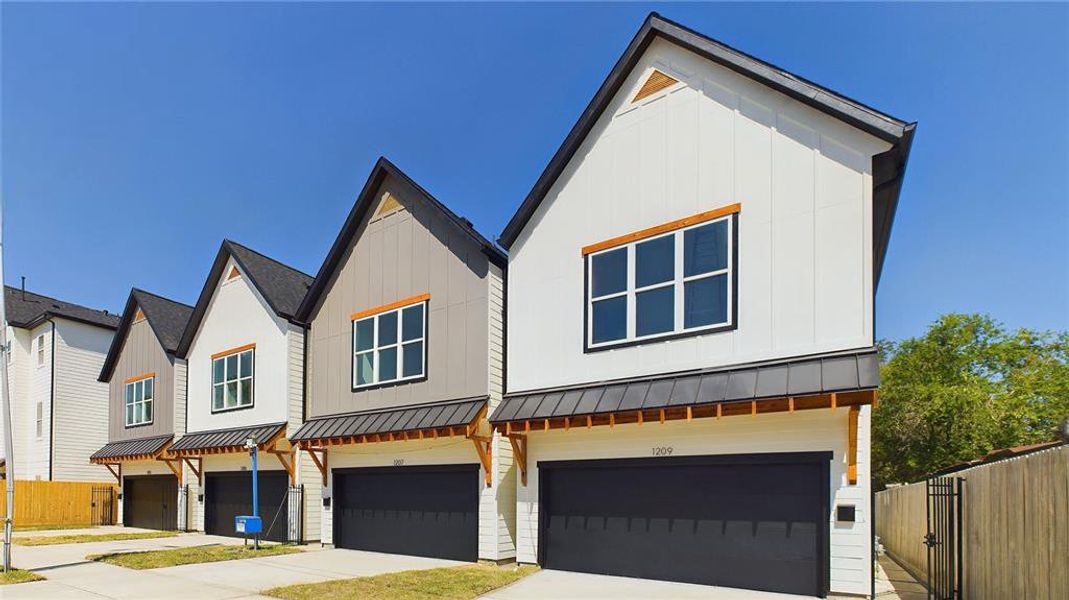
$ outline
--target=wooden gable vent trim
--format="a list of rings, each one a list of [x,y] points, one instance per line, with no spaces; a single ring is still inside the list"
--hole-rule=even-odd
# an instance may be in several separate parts
[[[231,280],[240,277],[241,273],[236,266],[232,266],[232,267],[228,275],[227,280]]]
[[[140,308],[138,308],[134,316],[133,322],[136,323],[145,320],[145,316],[143,312]]]
[[[401,205],[394,195],[388,192],[385,192],[382,202],[375,216],[380,216],[401,208]]]
[[[659,70],[655,69],[653,71],[631,101],[636,102],[659,92],[680,82],[678,80],[666,74]]]

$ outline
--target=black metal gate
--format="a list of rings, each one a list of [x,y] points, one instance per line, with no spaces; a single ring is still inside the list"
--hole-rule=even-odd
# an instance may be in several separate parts
[[[928,599],[933,600],[962,600],[962,507],[964,478],[945,476],[926,479],[927,517],[927,533],[924,541],[927,547],[928,577]]]
[[[115,492],[113,487],[93,487],[91,491],[91,517],[93,526],[108,525],[114,525],[116,513],[115,498]]]

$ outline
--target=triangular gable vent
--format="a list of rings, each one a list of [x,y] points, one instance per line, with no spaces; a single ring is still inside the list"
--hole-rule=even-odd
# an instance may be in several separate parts
[[[232,266],[232,268],[228,275],[227,279],[230,280],[234,279],[240,276],[240,273],[236,266]]]
[[[631,101],[635,102],[652,95],[673,85],[680,81],[658,70],[654,69],[653,71]]]
[[[141,321],[145,319],[145,316],[143,312],[140,308],[138,308],[135,314],[133,321],[134,323]]]
[[[384,194],[383,200],[378,211],[377,210],[376,216],[380,216],[392,211],[401,207],[400,203],[398,201],[393,195],[388,192]]]

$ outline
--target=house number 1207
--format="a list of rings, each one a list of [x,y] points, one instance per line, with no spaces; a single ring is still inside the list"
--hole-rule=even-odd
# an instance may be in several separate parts
[[[672,447],[652,447],[652,456],[668,456],[672,454],[675,448]]]

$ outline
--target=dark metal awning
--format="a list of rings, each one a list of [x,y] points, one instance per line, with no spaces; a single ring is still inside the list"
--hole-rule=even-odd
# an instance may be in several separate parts
[[[286,423],[274,423],[270,424],[187,433],[171,446],[171,452],[181,457],[248,451],[245,447],[246,440],[252,437],[256,440],[258,449],[263,450],[271,446],[280,439],[286,427]]]
[[[506,397],[489,419],[496,425],[513,422],[540,421],[573,417],[674,410],[775,399],[792,399],[790,406],[793,411],[794,398],[873,390],[879,385],[879,364],[877,350],[873,349],[707,370],[686,372],[513,394]]]
[[[173,437],[173,433],[167,435],[112,442],[108,443],[90,456],[90,462],[99,464],[138,460],[155,460],[165,453]]]
[[[316,418],[308,421],[289,439],[293,444],[305,447],[373,441],[390,441],[394,439],[409,439],[410,435],[418,439],[454,434],[467,435],[472,433],[467,429],[474,424],[487,408],[487,396],[458,400],[356,412]]]

